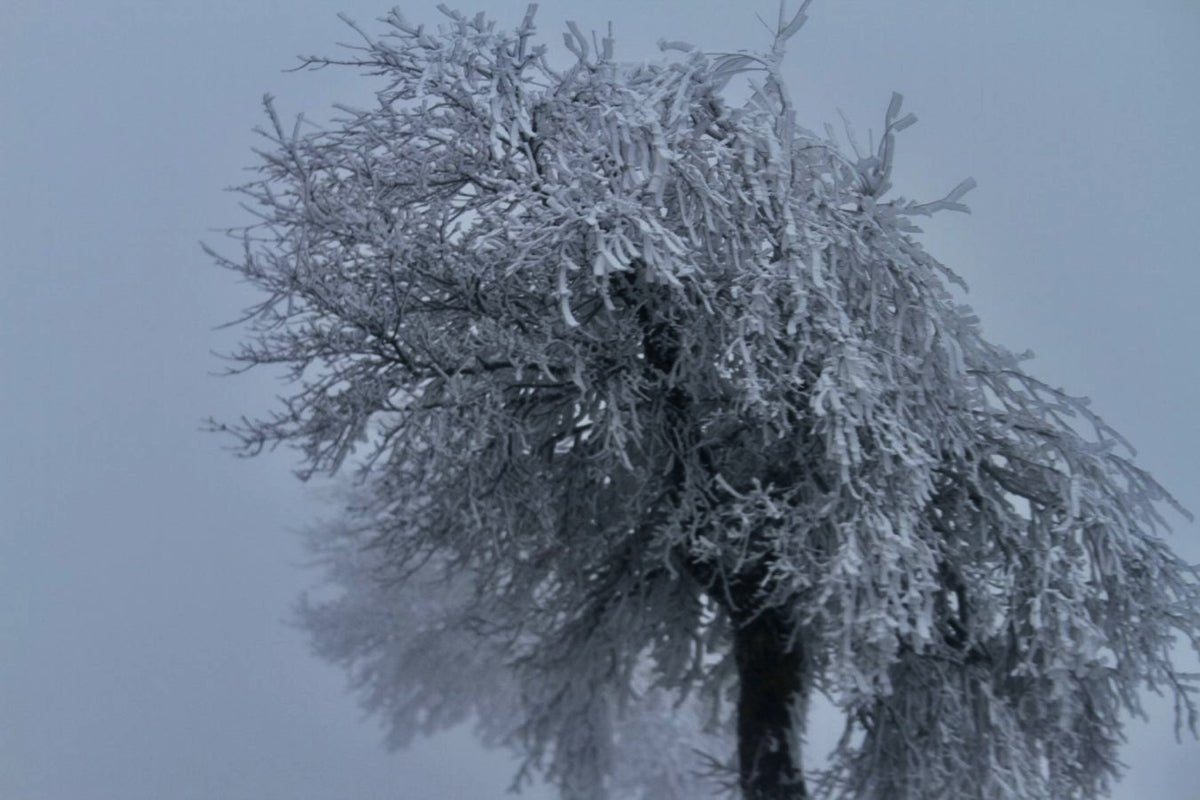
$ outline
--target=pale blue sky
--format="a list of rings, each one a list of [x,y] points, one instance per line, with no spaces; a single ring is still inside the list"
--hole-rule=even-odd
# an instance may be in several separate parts
[[[196,242],[243,217],[224,187],[242,180],[264,91],[277,95],[281,112],[323,115],[334,101],[362,99],[371,83],[348,72],[284,73],[298,53],[333,53],[333,42],[350,38],[335,11],[368,23],[388,7],[372,1],[6,0],[0,11],[0,625],[0,797],[16,800],[460,800],[501,798],[510,764],[457,733],[396,756],[383,753],[376,726],[362,720],[337,671],[308,657],[302,635],[282,624],[298,591],[315,581],[293,533],[321,508],[291,476],[285,452],[251,462],[234,460],[198,429],[201,418],[268,407],[276,387],[266,375],[218,381],[209,351],[229,346],[235,334],[212,331],[250,299],[244,290],[209,264]],[[927,225],[926,247],[966,276],[988,333],[1014,349],[1033,348],[1036,374],[1084,395],[1140,447],[1141,460],[1191,508],[1200,510],[1200,398],[1197,231],[1200,226],[1200,47],[1200,5],[1192,0],[1011,2],[815,0],[809,25],[793,42],[787,69],[803,125],[818,127],[844,110],[862,134],[878,125],[892,89],[902,91],[921,124],[901,134],[895,184],[901,194],[932,200],[972,174],[971,217],[949,215]],[[704,0],[544,2],[537,17],[546,40],[555,43],[566,18],[595,29],[613,21],[622,58],[655,57],[656,38],[684,39],[711,50],[765,47],[769,36],[752,12],[774,19],[775,3]],[[1168,712],[1152,704],[1152,724],[1131,727],[1130,772],[1118,798],[1192,798],[1200,784],[1200,744],[1174,744]],[[524,1],[463,5],[516,25]],[[1191,560],[1200,560],[1196,526],[1183,524],[1174,541]],[[402,6],[414,20],[435,21],[434,1]]]

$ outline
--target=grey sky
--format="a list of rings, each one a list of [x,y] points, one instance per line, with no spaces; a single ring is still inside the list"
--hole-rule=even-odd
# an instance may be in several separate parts
[[[265,90],[277,95],[282,113],[325,114],[332,101],[362,99],[371,83],[348,72],[284,74],[298,53],[329,53],[350,35],[333,14],[340,9],[367,24],[387,7],[373,1],[6,0],[0,12],[0,625],[0,797],[22,800],[308,800],[500,797],[511,765],[455,733],[398,756],[383,754],[375,725],[363,723],[337,671],[308,657],[302,635],[282,624],[298,591],[315,581],[292,532],[322,509],[290,475],[288,454],[237,462],[196,429],[202,417],[266,408],[276,388],[267,374],[217,381],[210,351],[228,346],[236,334],[211,331],[250,299],[243,289],[208,264],[196,241],[221,242],[207,230],[241,221],[236,199],[220,190],[242,178]],[[1200,188],[1200,5],[1191,0],[985,3],[956,0],[818,0],[786,63],[802,124],[816,128],[843,109],[862,135],[879,124],[891,90],[902,91],[922,123],[900,135],[896,185],[900,194],[932,200],[973,174],[972,217],[946,216],[927,224],[926,247],[969,279],[972,301],[994,340],[1038,352],[1034,373],[1094,399],[1095,407],[1139,446],[1142,461],[1190,507],[1200,511],[1200,396],[1197,234]],[[596,29],[613,20],[622,58],[654,57],[656,38],[685,39],[711,50],[765,47],[769,36],[752,11],[773,20],[775,3],[708,0],[544,2],[537,18],[547,42],[556,43],[565,18]],[[1200,784],[1200,745],[1174,743],[1168,709],[1151,704],[1152,724],[1133,724],[1120,798],[1189,798]],[[483,6],[506,25],[518,22],[526,3],[506,0]],[[1174,544],[1200,561],[1196,526],[1180,524]],[[433,22],[435,2],[405,3],[411,18]]]

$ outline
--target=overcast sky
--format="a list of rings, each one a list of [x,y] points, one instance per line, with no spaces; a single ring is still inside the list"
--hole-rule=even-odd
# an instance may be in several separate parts
[[[333,102],[367,98],[371,82],[348,72],[284,73],[298,54],[335,52],[334,42],[351,38],[335,11],[368,23],[387,9],[373,0],[5,0],[0,8],[0,776],[0,797],[15,800],[477,800],[501,797],[512,767],[504,755],[482,751],[459,731],[397,756],[383,752],[377,727],[362,718],[336,670],[309,657],[303,635],[284,624],[297,593],[316,581],[293,533],[322,508],[291,475],[288,453],[239,462],[198,429],[202,418],[266,409],[278,388],[267,374],[216,380],[211,350],[228,348],[236,334],[212,328],[234,316],[251,297],[203,256],[196,242],[245,219],[225,187],[242,180],[264,91],[276,94],[282,114],[325,114]],[[927,248],[966,276],[987,333],[1012,348],[1036,351],[1035,374],[1082,395],[1139,446],[1141,461],[1189,506],[1200,511],[1200,403],[1197,229],[1200,224],[1200,4],[1194,0],[967,2],[960,0],[816,0],[808,27],[793,41],[787,68],[802,124],[816,129],[843,110],[861,132],[878,128],[891,91],[902,91],[922,122],[901,134],[895,182],[900,194],[934,200],[970,174],[980,185],[968,198],[975,214],[946,216],[927,226]],[[555,44],[566,18],[592,29],[614,22],[619,57],[656,58],[655,39],[685,39],[712,51],[765,47],[775,3],[716,0],[544,2],[537,18],[545,39]],[[1200,745],[1174,742],[1169,710],[1152,703],[1150,724],[1133,724],[1120,798],[1189,798],[1200,784]],[[1192,561],[1200,560],[1196,525],[1179,524],[1174,542]],[[507,25],[519,23],[523,1],[482,6]],[[413,20],[435,21],[434,1],[403,6]]]

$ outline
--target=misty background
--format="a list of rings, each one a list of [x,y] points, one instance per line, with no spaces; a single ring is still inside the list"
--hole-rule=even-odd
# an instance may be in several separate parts
[[[198,241],[234,252],[216,231],[247,220],[226,188],[245,179],[265,91],[275,94],[281,114],[327,118],[333,102],[367,103],[374,84],[350,70],[286,73],[300,54],[332,54],[354,35],[334,16],[340,10],[372,29],[389,4],[372,0],[6,0],[0,10],[0,798],[16,800],[375,800],[484,800],[501,797],[515,766],[507,754],[482,750],[460,729],[396,755],[384,753],[378,726],[359,712],[340,672],[308,655],[304,634],[287,624],[298,593],[319,583],[295,532],[328,509],[289,472],[295,461],[286,451],[239,461],[198,430],[202,419],[265,411],[280,388],[271,374],[212,378],[239,332],[213,328],[235,317],[253,296],[203,256]],[[901,91],[921,123],[899,135],[894,193],[931,201],[973,175],[972,216],[942,214],[925,224],[925,247],[967,278],[987,335],[1015,350],[1034,349],[1033,374],[1084,396],[1139,448],[1140,462],[1192,509],[1200,512],[1200,332],[1197,230],[1200,226],[1200,5],[1193,0],[966,3],[956,0],[816,0],[806,28],[792,40],[786,68],[801,124],[817,130],[843,110],[861,135],[879,131],[891,91]],[[776,3],[715,0],[566,1],[541,4],[539,37],[558,52],[565,20],[602,31],[611,19],[621,60],[657,58],[656,39],[687,40],[707,50],[767,49]],[[1200,798],[1200,744],[1175,741],[1170,708],[1150,702],[1150,723],[1132,722],[1120,798]],[[450,4],[491,14],[505,28],[520,23],[524,1]],[[1200,561],[1199,528],[1181,520],[1171,541],[1189,560]],[[401,8],[414,21],[436,23],[435,1],[412,1]]]

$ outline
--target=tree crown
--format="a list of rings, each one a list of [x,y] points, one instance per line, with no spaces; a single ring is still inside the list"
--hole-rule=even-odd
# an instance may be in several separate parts
[[[912,216],[962,207],[969,180],[934,204],[887,198],[896,134],[914,122],[894,95],[877,149],[852,156],[797,123],[779,69],[785,43],[805,17],[781,18],[774,47],[766,54],[714,55],[676,44],[662,63],[619,64],[610,37],[591,41],[572,25],[565,39],[576,63],[556,70],[535,40],[532,10],[513,33],[451,11],[436,33],[390,13],[383,37],[363,36],[348,59],[308,59],[308,65],[350,64],[383,80],[371,109],[346,109],[330,126],[285,128],[271,105],[258,178],[241,188],[261,220],[244,232],[241,258],[215,257],[265,293],[243,320],[251,335],[234,357],[243,365],[286,364],[294,387],[274,414],[233,427],[247,453],[284,442],[301,448],[304,476],[354,463],[360,484],[340,531],[321,540],[347,595],[306,612],[322,649],[359,671],[370,704],[394,716],[398,731],[443,725],[491,702],[473,694],[457,701],[423,669],[374,669],[415,649],[378,635],[415,596],[440,585],[447,612],[430,616],[424,635],[458,626],[487,644],[488,659],[511,674],[521,724],[489,724],[574,797],[601,796],[612,768],[613,719],[642,693],[702,698],[715,725],[727,719],[726,696],[737,669],[729,646],[733,628],[770,610],[805,644],[805,675],[846,713],[846,731],[820,788],[837,797],[1086,797],[1116,774],[1122,710],[1138,712],[1138,687],[1167,687],[1195,727],[1190,685],[1170,659],[1175,634],[1200,642],[1197,577],[1159,538],[1169,495],[1130,459],[1125,442],[1082,401],[1032,378],[1019,357],[988,341],[949,285],[958,279],[915,241]],[[751,76],[749,100],[733,104],[727,84],[738,75]]]

